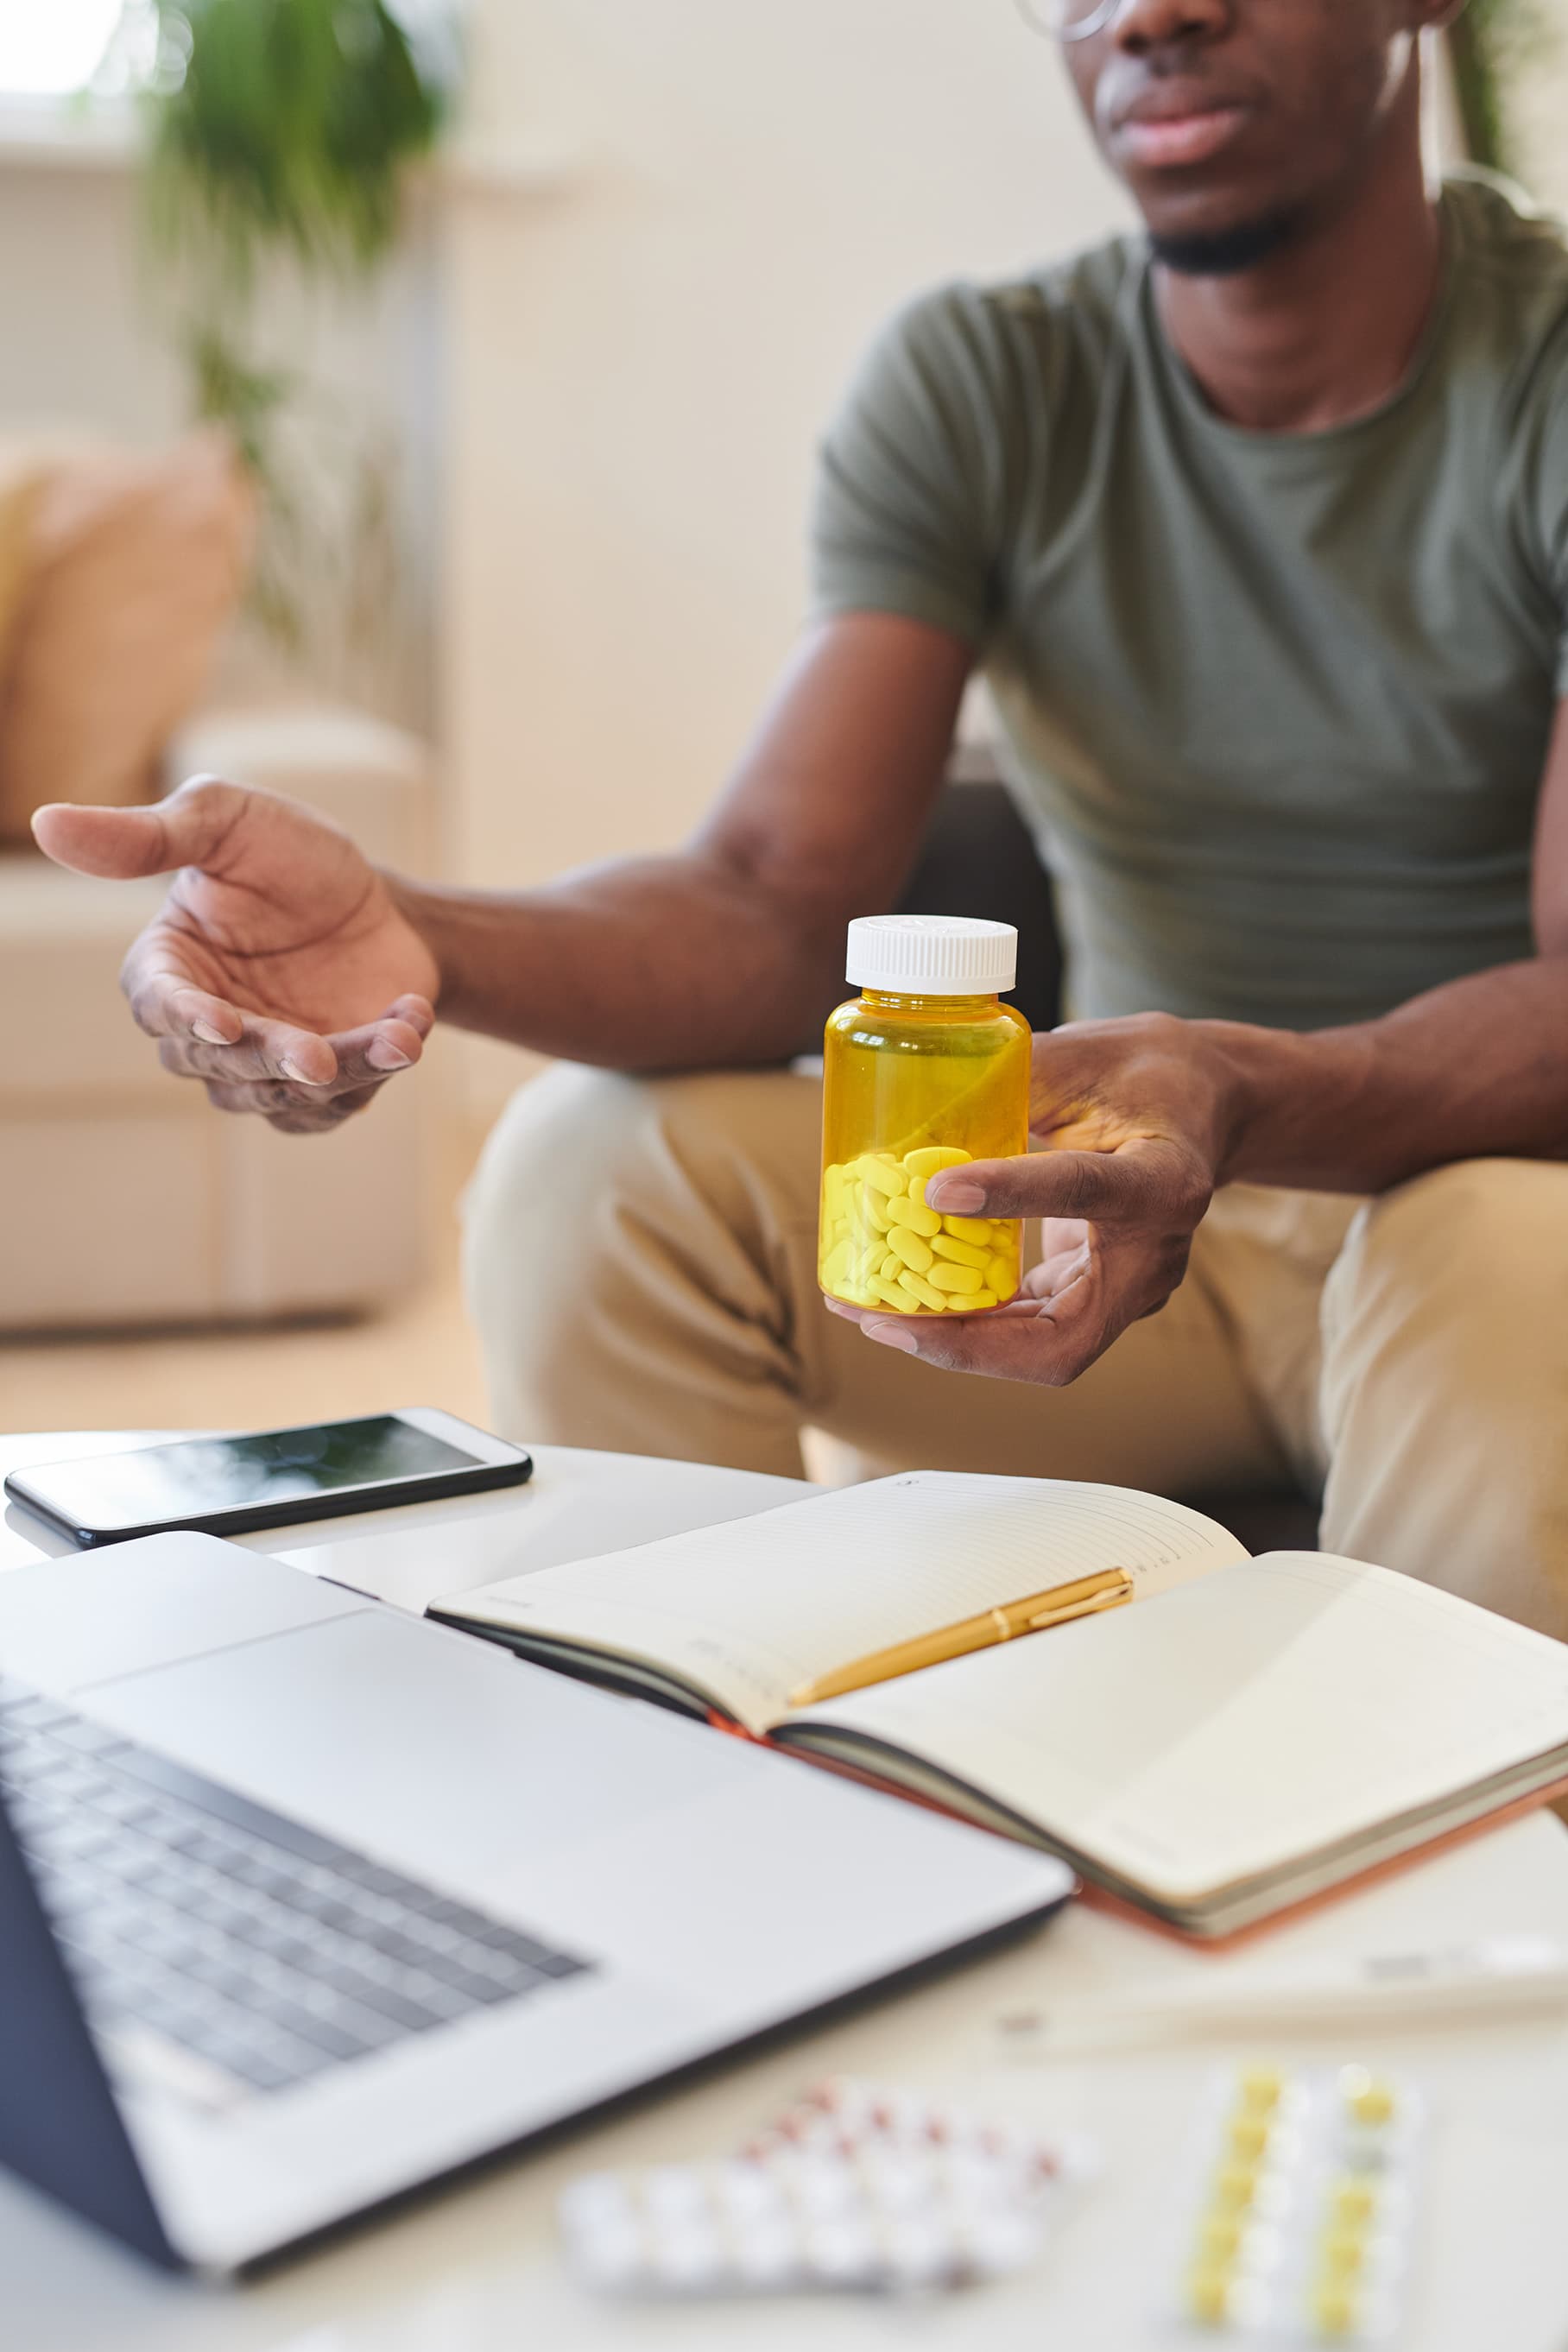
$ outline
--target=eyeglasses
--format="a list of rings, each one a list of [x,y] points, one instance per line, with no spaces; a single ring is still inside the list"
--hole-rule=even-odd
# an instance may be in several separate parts
[[[1107,28],[1119,14],[1125,0],[1017,0],[1018,9],[1030,28],[1045,36],[1065,41],[1078,41],[1091,37]]]

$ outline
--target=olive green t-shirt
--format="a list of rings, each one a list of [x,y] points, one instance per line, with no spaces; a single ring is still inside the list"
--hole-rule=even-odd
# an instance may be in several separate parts
[[[1556,697],[1568,691],[1568,249],[1560,226],[1532,215],[1501,184],[1468,174],[1446,185],[1444,290],[1405,384],[1383,408],[1342,427],[1295,436],[1245,431],[1216,418],[1161,330],[1143,240],[1127,237],[1014,284],[948,287],[911,305],[876,343],[826,441],[813,538],[818,609],[899,613],[972,645],[995,695],[1009,778],[1056,878],[1074,1011],[1089,1017],[1154,1009],[1301,1027],[1376,1016],[1429,986],[1532,952],[1528,879],[1533,820]]]

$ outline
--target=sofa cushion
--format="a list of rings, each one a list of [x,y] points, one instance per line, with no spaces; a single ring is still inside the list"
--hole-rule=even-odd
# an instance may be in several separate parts
[[[61,798],[119,806],[156,795],[163,743],[197,698],[216,645],[242,590],[256,519],[254,490],[225,436],[209,431],[158,454],[89,446],[23,454],[22,467],[35,484],[28,519],[25,573],[8,644],[0,654],[0,840],[25,841],[33,809]]]
[[[26,589],[33,561],[36,513],[44,481],[44,469],[34,452],[19,448],[0,452],[0,677],[4,677],[17,615]]]

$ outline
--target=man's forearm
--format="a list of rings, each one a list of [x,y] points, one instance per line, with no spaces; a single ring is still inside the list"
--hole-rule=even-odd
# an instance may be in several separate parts
[[[440,1016],[455,1024],[556,1056],[629,1071],[774,1062],[797,1051],[829,1000],[842,944],[843,917],[804,894],[788,899],[713,857],[699,853],[619,861],[567,877],[535,891],[510,894],[438,888],[389,877],[399,908],[432,949],[441,973]]]
[[[1301,1035],[1224,1023],[1197,1023],[1217,1073],[1226,1136],[1220,1178],[1337,1192],[1377,1192],[1432,1167],[1478,1156],[1568,1157],[1568,955],[1500,967],[1436,989],[1374,1022]]]

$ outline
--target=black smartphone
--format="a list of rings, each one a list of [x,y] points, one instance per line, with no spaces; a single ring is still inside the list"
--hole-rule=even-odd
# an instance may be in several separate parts
[[[174,1529],[205,1531],[219,1536],[521,1484],[532,1475],[529,1453],[433,1408],[410,1408],[352,1420],[224,1437],[195,1438],[17,1469],[4,1480],[6,1495],[62,1529],[79,1546],[91,1547]]]

